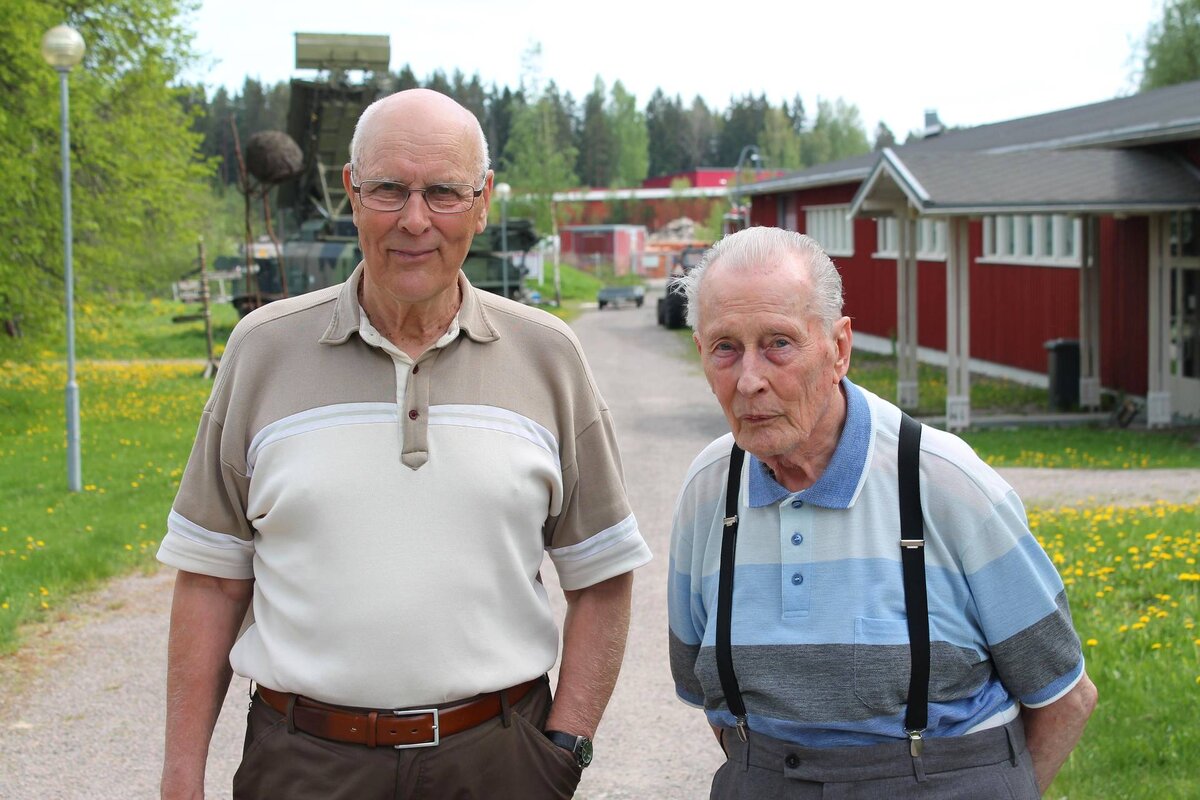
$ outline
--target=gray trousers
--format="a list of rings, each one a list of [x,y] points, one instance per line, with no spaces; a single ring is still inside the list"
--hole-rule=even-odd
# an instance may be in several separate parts
[[[298,731],[289,734],[285,717],[255,696],[250,706],[243,758],[232,783],[234,800],[472,800],[476,798],[521,798],[555,800],[572,797],[582,775],[571,754],[549,741],[541,732],[552,700],[548,682],[544,681],[502,715],[469,730],[443,738],[437,747],[400,749],[385,746],[375,748],[326,740]]]
[[[710,800],[801,800],[806,798],[872,800],[973,800],[1035,800],[1040,797],[1034,777],[1032,761],[1026,747],[1023,725],[1019,718],[1004,726],[961,737],[925,739],[921,758],[912,758],[907,741],[860,747],[806,748],[750,731],[744,744],[732,729],[724,731],[722,739],[728,760],[714,775]]]

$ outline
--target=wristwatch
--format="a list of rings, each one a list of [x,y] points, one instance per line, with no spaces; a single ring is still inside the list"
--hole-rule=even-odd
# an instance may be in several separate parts
[[[592,741],[585,736],[565,733],[566,732],[548,730],[544,732],[545,736],[554,744],[572,753],[578,766],[582,769],[587,767],[593,761],[593,748]]]

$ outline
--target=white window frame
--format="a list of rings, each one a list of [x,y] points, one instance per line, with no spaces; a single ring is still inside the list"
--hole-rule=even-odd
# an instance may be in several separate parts
[[[804,206],[805,218],[805,233],[817,241],[829,256],[852,256],[854,252],[854,231],[853,220],[849,217],[850,205]]]
[[[945,246],[947,238],[946,221],[942,219],[920,218],[916,227],[917,243],[917,251],[916,256],[918,260],[939,261],[946,260]],[[895,216],[877,219],[877,234],[876,249],[872,257],[887,259],[897,259],[898,222]]]
[[[1080,218],[1062,214],[987,215],[983,220],[983,252],[977,263],[1028,265],[1066,267],[1079,267],[1081,263],[1081,251],[1082,223]]]

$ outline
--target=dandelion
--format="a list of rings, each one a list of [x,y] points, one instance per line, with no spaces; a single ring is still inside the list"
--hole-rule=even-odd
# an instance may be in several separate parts
[[[1151,644],[1151,649],[1154,650],[1158,650],[1162,648],[1162,644],[1158,642],[1155,642]]]
[[[1086,645],[1090,647],[1094,647],[1094,646],[1098,645],[1098,640],[1094,638],[1086,640]]]

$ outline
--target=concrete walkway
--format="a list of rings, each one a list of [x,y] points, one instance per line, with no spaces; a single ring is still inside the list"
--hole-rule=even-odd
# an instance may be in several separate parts
[[[628,485],[636,516],[656,559],[637,573],[632,627],[623,672],[596,741],[596,762],[587,771],[578,796],[585,799],[689,800],[706,796],[711,775],[723,758],[701,713],[675,700],[667,660],[665,595],[670,517],[678,487],[694,454],[726,429],[720,410],[680,336],[655,325],[652,296],[644,307],[585,312],[574,325],[617,423]],[[34,632],[18,657],[0,660],[0,798],[88,798],[94,800],[156,797],[162,749],[165,646],[173,571],[165,570],[116,580],[68,617]],[[1031,505],[1088,502],[1195,500],[1200,496],[1200,472],[1180,470],[1125,472],[1007,470],[1006,474]],[[247,681],[235,678],[213,741],[208,774],[208,797],[226,799],[239,756],[246,705]],[[563,605],[552,566],[544,576],[560,619]]]

